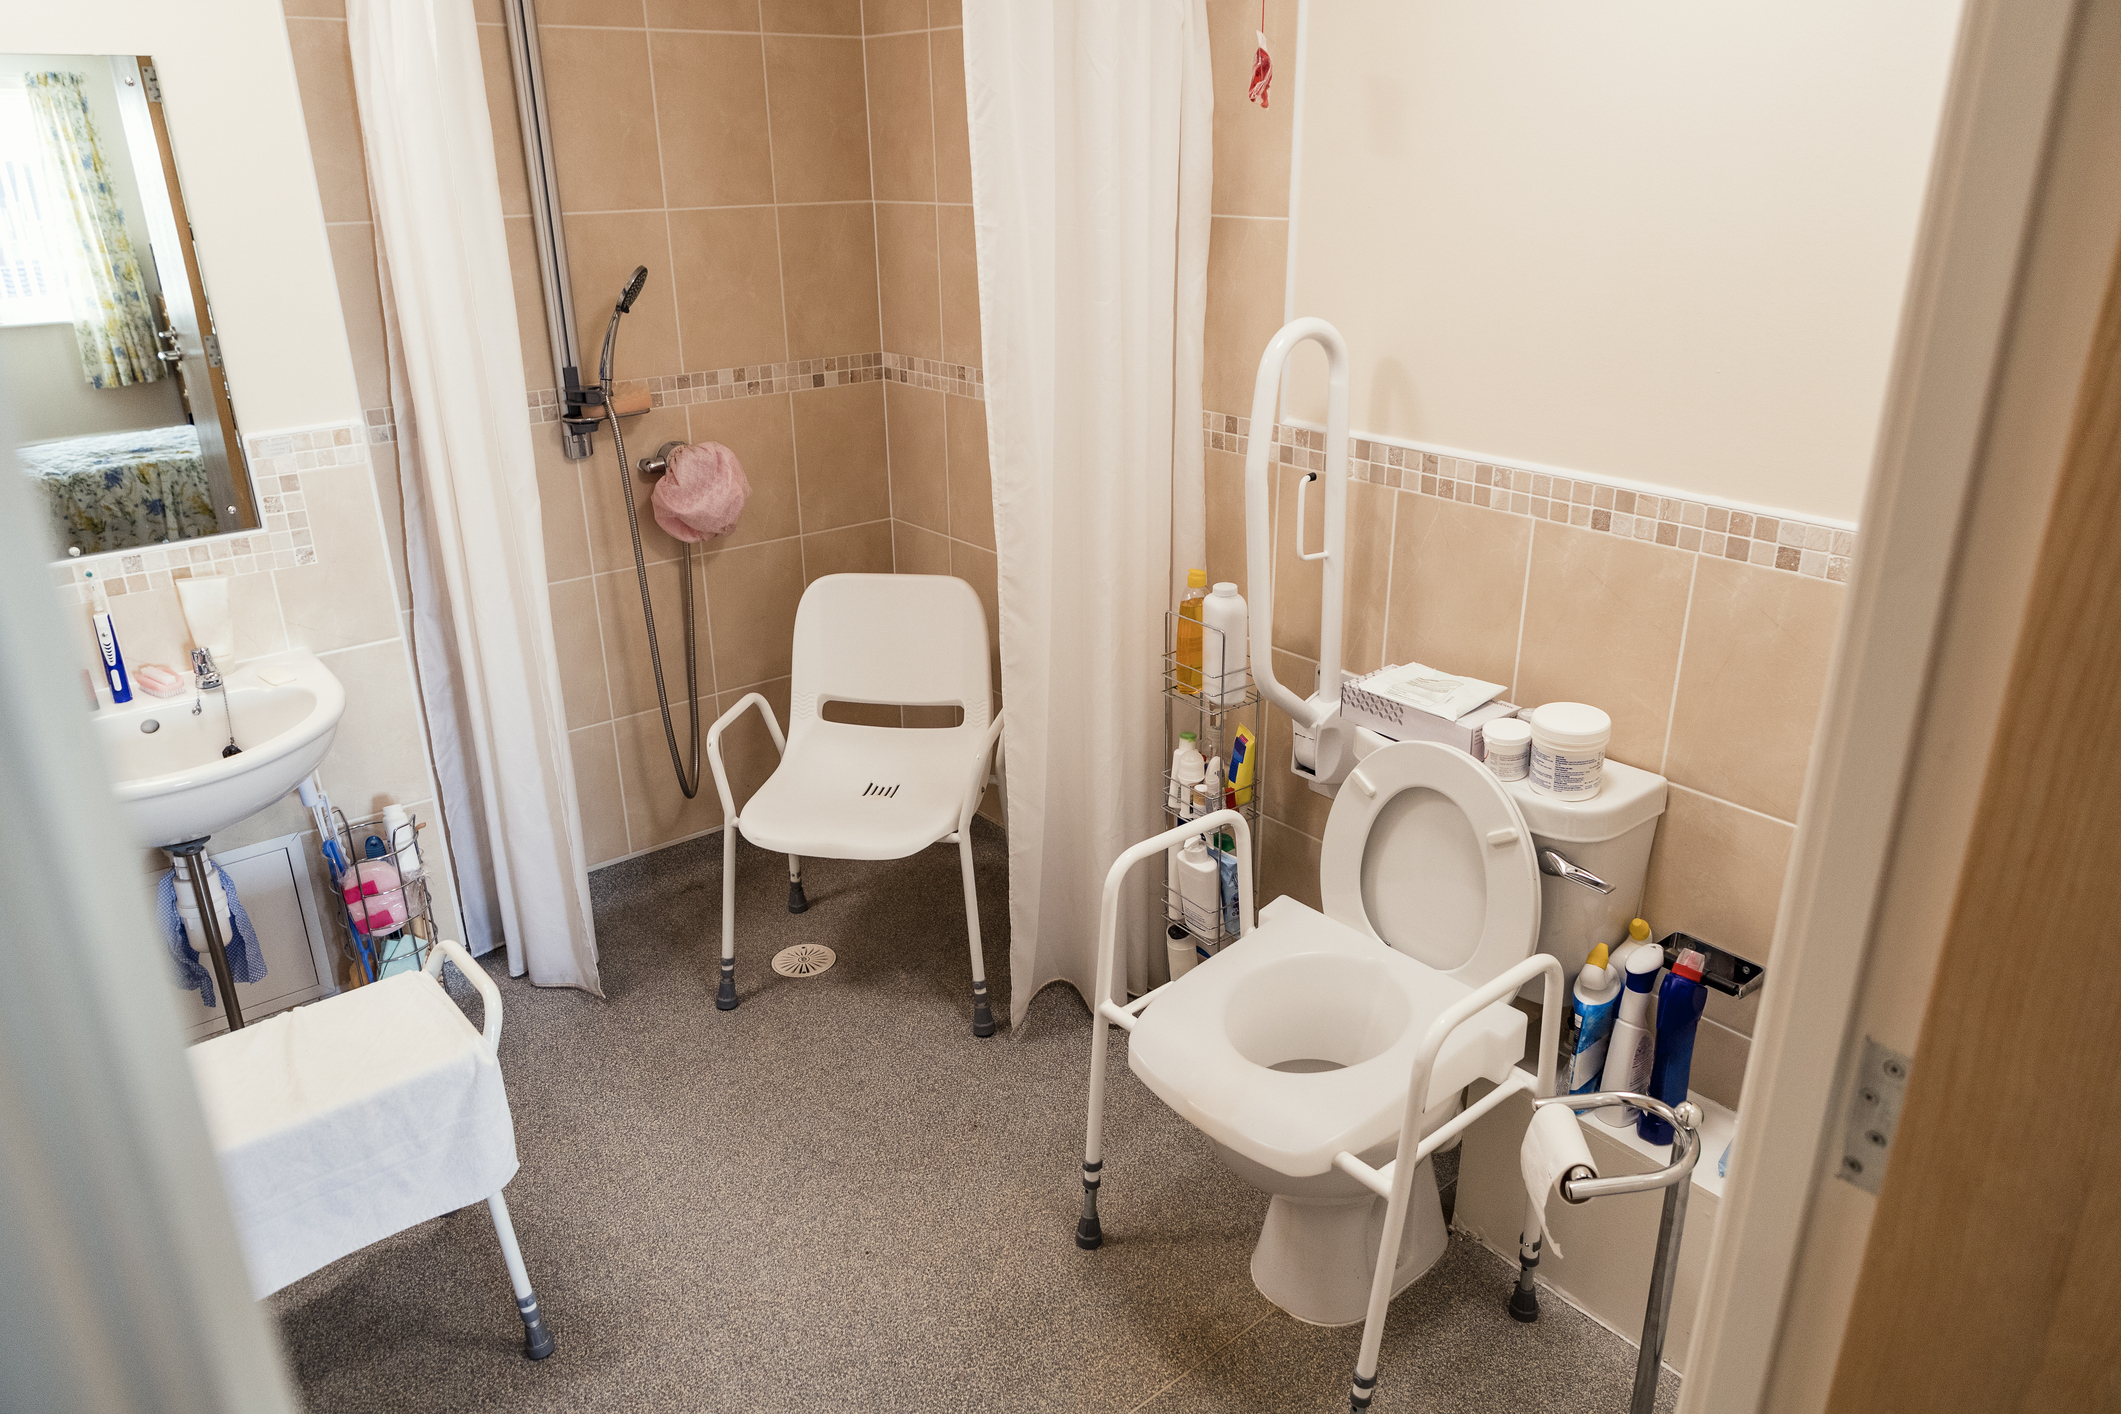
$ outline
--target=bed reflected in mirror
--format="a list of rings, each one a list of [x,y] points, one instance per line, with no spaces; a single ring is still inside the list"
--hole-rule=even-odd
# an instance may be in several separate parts
[[[0,54],[0,360],[19,472],[33,480],[56,558],[87,555],[255,528],[259,524],[152,60],[145,56]]]

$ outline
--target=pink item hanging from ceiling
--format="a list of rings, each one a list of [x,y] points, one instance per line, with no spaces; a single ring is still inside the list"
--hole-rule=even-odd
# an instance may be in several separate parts
[[[683,444],[668,455],[668,468],[651,494],[655,520],[667,532],[680,541],[697,542],[728,534],[738,523],[751,487],[735,453],[720,443]]]
[[[1252,77],[1248,91],[1248,98],[1257,103],[1264,109],[1269,106],[1269,88],[1272,76],[1272,63],[1264,32],[1266,1],[1262,0],[1260,26],[1257,35],[1257,46]]]

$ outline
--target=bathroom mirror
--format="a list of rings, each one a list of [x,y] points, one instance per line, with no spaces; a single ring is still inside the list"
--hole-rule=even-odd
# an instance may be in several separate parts
[[[80,556],[255,528],[257,519],[232,401],[150,56],[0,54],[0,378],[4,378],[17,471],[35,482],[56,557]]]

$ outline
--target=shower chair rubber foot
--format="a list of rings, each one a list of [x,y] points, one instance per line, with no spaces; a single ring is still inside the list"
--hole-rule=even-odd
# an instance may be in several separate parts
[[[726,1011],[735,1009],[739,1004],[734,984],[734,963],[730,961],[722,964],[719,986],[715,1004],[718,1010]]]
[[[1094,1214],[1080,1218],[1075,1238],[1077,1247],[1086,1251],[1097,1250],[1102,1245],[1102,1232],[1099,1220]]]
[[[525,1326],[525,1357],[534,1361],[544,1360],[554,1352],[555,1342],[544,1322],[534,1294],[518,1299],[519,1313]]]
[[[1518,1287],[1513,1289],[1508,1304],[1508,1314],[1520,1323],[1537,1323],[1540,1314],[1536,1289]]]
[[[988,1038],[994,1035],[996,1029],[987,998],[983,995],[976,995],[974,1008],[973,1031],[976,1038]]]
[[[789,892],[788,911],[792,914],[800,914],[806,911],[809,905],[801,880],[791,880]]]
[[[1366,1379],[1358,1373],[1353,1378],[1350,1394],[1350,1406],[1351,1414],[1362,1414],[1370,1408],[1376,1392],[1377,1378],[1373,1376]]]
[[[1096,1250],[1102,1244],[1102,1232],[1098,1211],[1098,1191],[1101,1184],[1102,1160],[1091,1163],[1086,1162],[1083,1176],[1084,1202],[1075,1237],[1076,1245],[1084,1251]]]

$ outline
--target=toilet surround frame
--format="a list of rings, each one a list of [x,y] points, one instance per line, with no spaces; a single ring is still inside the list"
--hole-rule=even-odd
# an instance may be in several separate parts
[[[1353,1414],[1368,1410],[1375,1393],[1381,1342],[1416,1171],[1421,1161],[1455,1142],[1468,1127],[1519,1092],[1529,1093],[1535,1103],[1554,1097],[1560,1021],[1566,1002],[1561,964],[1552,954],[1534,953],[1460,999],[1432,1023],[1414,1059],[1395,1159],[1379,1170],[1347,1150],[1335,1155],[1334,1166],[1388,1201],[1350,1399]],[[1106,876],[1100,907],[1090,1078],[1082,1180],[1085,1197],[1074,1240],[1085,1251],[1099,1249],[1103,1240],[1098,1204],[1103,1165],[1103,1116],[1112,1024],[1132,1033],[1140,1016],[1172,983],[1166,983],[1122,1005],[1113,1001],[1120,894],[1132,869],[1195,836],[1226,827],[1235,838],[1239,892],[1239,942],[1257,927],[1249,825],[1240,812],[1225,808],[1166,831],[1124,850]],[[1535,977],[1543,980],[1537,1075],[1515,1068],[1487,1094],[1425,1136],[1419,1132],[1435,1061],[1452,1032],[1496,1003],[1507,1001]],[[1542,1231],[1538,1206],[1529,1200],[1520,1253],[1519,1290],[1528,1290],[1538,1259]]]

